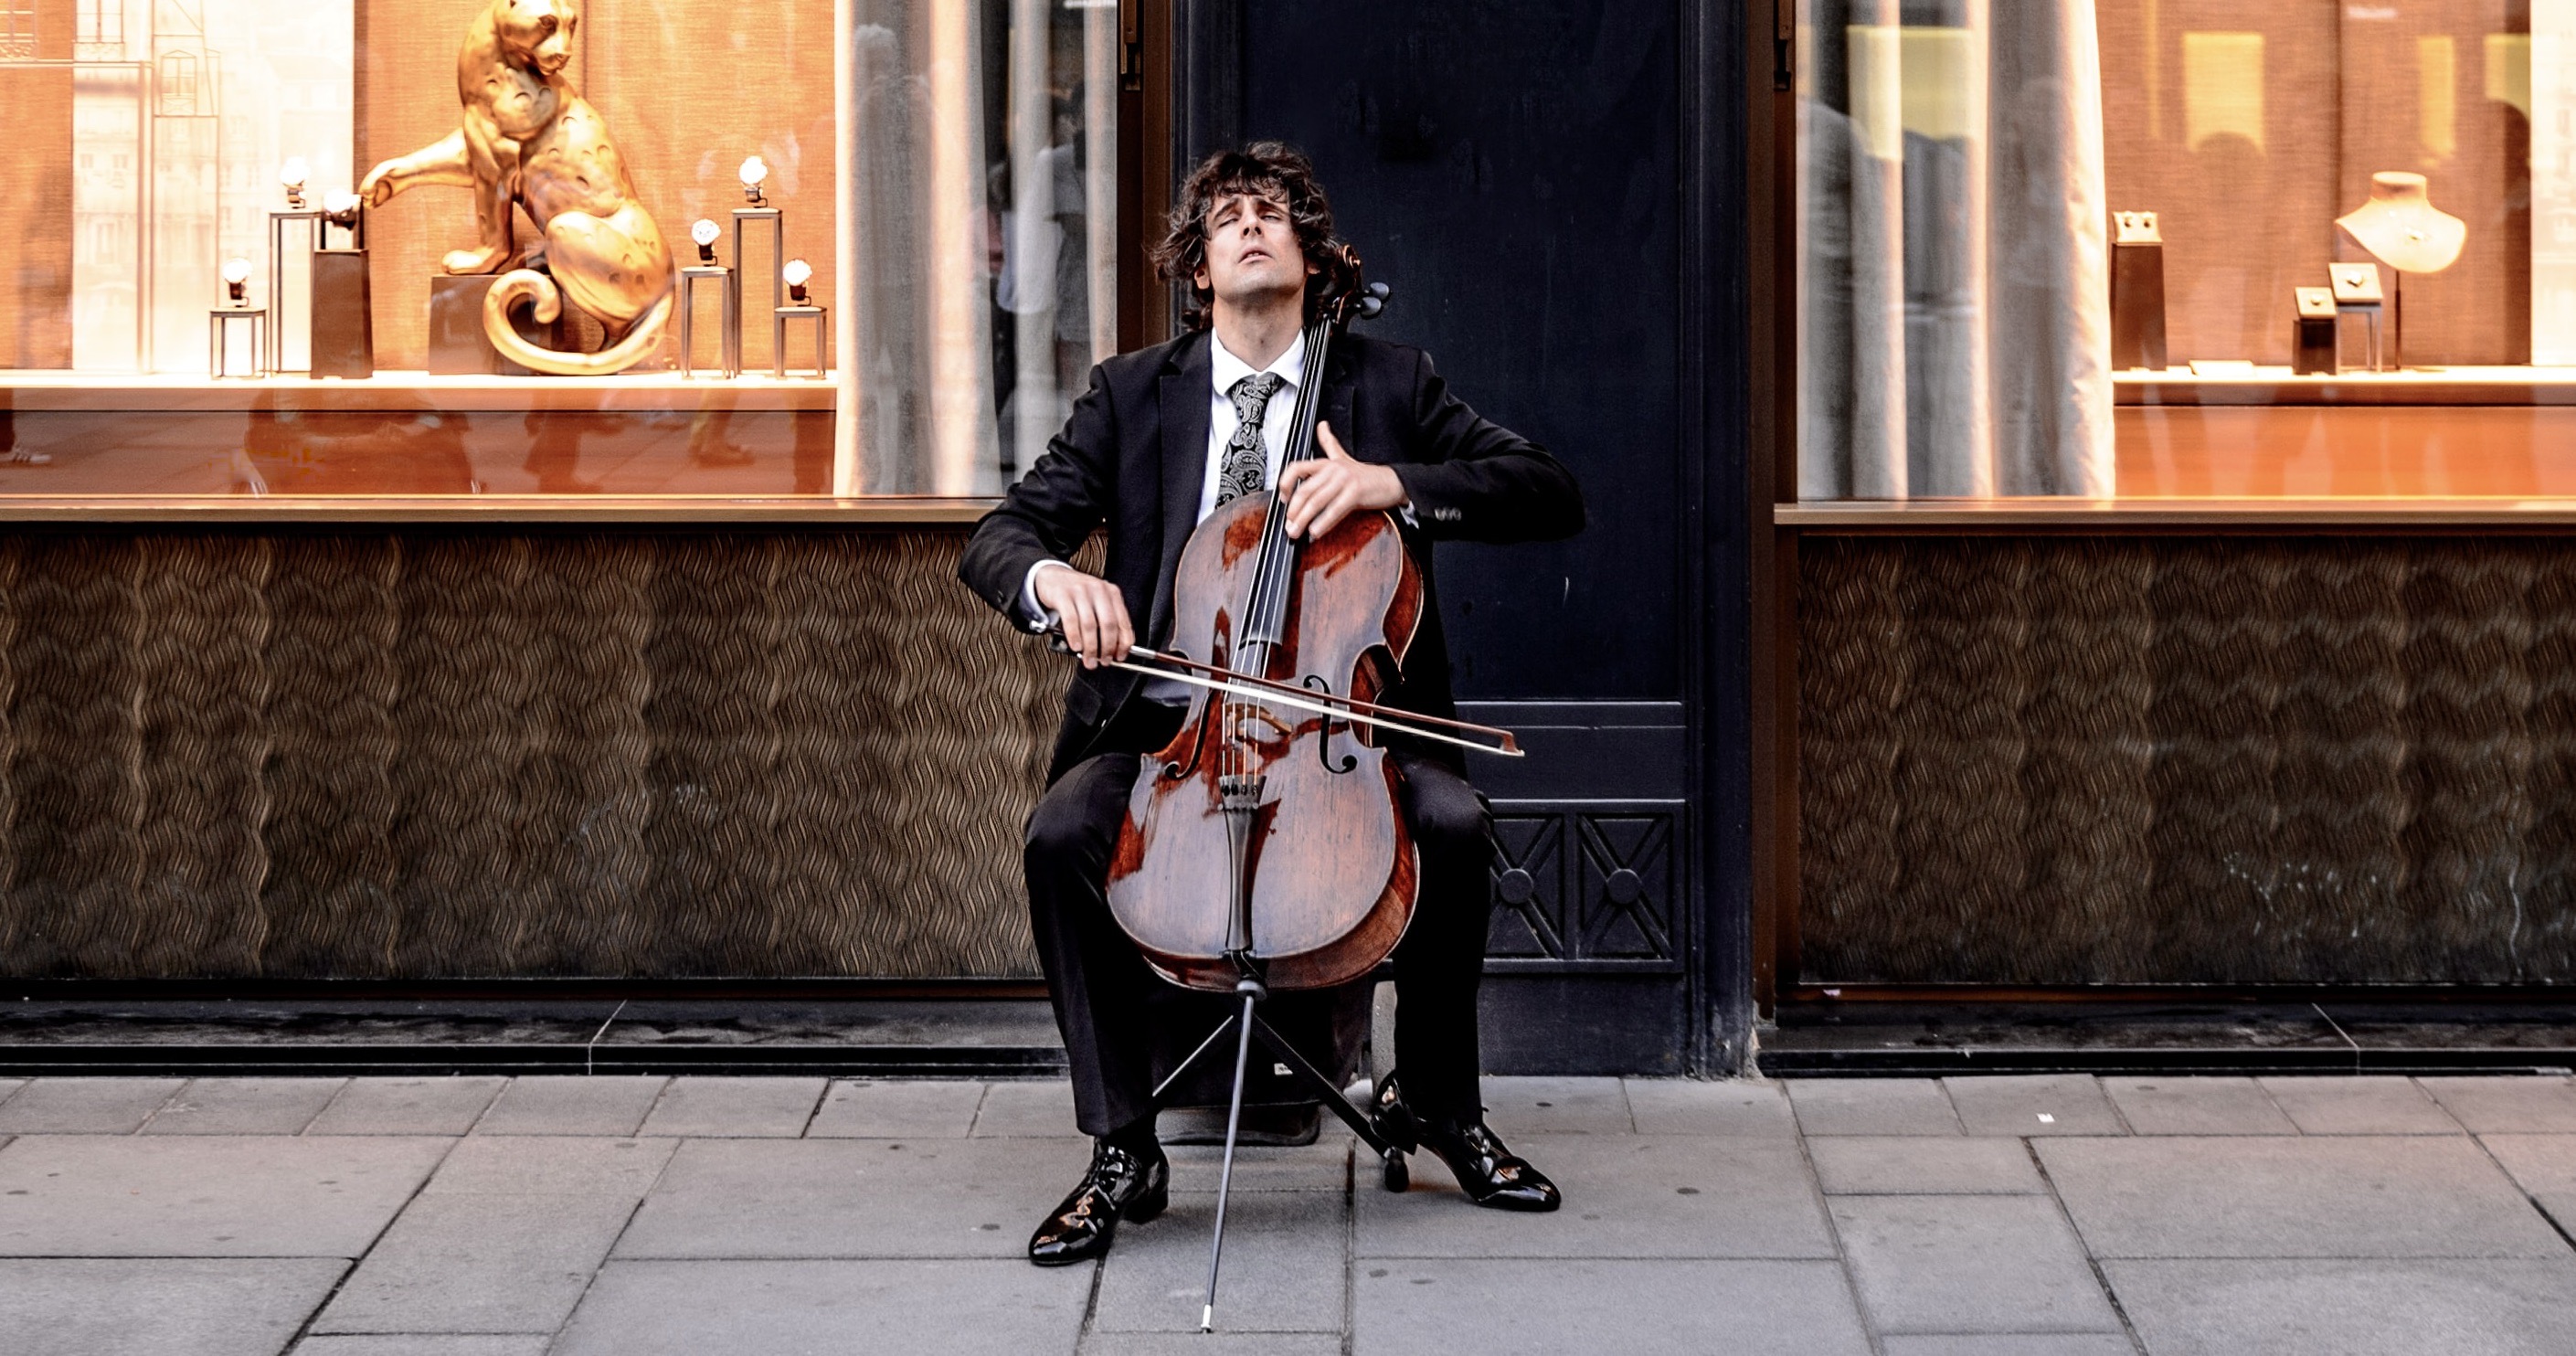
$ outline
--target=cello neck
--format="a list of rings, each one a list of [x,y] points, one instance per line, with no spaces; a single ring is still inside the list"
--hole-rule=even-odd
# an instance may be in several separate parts
[[[1261,647],[1261,652],[1243,656],[1255,670],[1268,649],[1284,640],[1289,585],[1298,571],[1298,544],[1286,534],[1286,501],[1274,494],[1265,517],[1251,591],[1244,609],[1239,652]],[[1305,328],[1302,370],[1281,463],[1283,475],[1286,467],[1319,455],[1316,427],[1320,409],[1320,396],[1333,327],[1320,318]]]

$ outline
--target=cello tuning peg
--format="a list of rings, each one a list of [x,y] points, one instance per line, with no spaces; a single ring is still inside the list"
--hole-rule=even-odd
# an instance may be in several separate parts
[[[1367,285],[1366,290],[1372,298],[1382,301],[1390,295],[1390,286],[1382,282],[1374,282]]]
[[[1373,296],[1363,298],[1359,305],[1359,314],[1364,318],[1375,319],[1383,309],[1383,302],[1380,298]]]

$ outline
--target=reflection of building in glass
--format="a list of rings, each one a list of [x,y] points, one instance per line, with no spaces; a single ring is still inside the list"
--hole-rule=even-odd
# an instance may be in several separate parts
[[[204,369],[205,311],[220,291],[217,277],[222,259],[239,256],[258,262],[250,292],[265,296],[265,214],[276,202],[275,165],[290,153],[310,161],[317,187],[349,184],[353,54],[351,11],[270,0],[70,0],[70,215],[62,223],[70,258],[68,296],[55,302],[68,311],[69,353],[49,363],[93,370],[195,371]],[[296,313],[303,283],[300,257],[289,262],[290,314]],[[302,324],[285,325],[290,362],[301,362]]]

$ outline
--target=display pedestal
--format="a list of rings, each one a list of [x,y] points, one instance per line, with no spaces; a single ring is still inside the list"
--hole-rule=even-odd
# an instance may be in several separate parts
[[[232,376],[263,377],[271,374],[265,363],[268,311],[264,308],[234,306],[210,309],[210,342],[209,375],[217,380]],[[247,325],[249,345],[248,373],[233,374],[229,367],[229,342],[231,326],[237,320]]]
[[[2164,370],[2168,362],[2162,246],[2154,212],[2115,212],[2116,239],[2112,246],[2112,362],[2115,370]]]
[[[535,375],[532,371],[503,357],[485,335],[483,317],[485,298],[498,275],[458,275],[432,274],[429,307],[427,370],[431,375]],[[513,313],[513,328],[533,345],[567,351],[574,347],[567,336],[564,318],[572,314],[568,306],[554,325],[539,325],[528,318],[524,309]]]
[[[695,295],[700,283],[713,283],[719,299],[720,346],[718,367],[724,377],[739,377],[743,369],[739,299],[732,269],[718,265],[695,265],[681,268],[679,343],[679,371],[685,379],[693,374]]]
[[[309,368],[312,376],[362,380],[374,376],[369,258],[365,249],[316,249],[311,255]]]
[[[814,365],[810,373],[799,373],[817,379],[828,377],[827,332],[824,308],[810,304],[775,307],[773,338],[773,378],[785,379],[790,371],[787,355],[791,322],[812,322]]]

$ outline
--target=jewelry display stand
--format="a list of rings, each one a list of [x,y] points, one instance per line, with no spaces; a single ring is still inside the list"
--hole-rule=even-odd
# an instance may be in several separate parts
[[[734,253],[735,325],[731,332],[737,356],[736,375],[740,369],[740,319],[747,311],[747,298],[743,294],[748,267],[748,256],[745,250],[748,223],[765,220],[770,226],[772,291],[768,305],[773,311],[787,304],[787,292],[784,276],[786,258],[784,250],[783,211],[777,207],[757,206],[732,208],[734,227]]]
[[[210,347],[209,376],[216,379],[231,377],[254,378],[271,375],[272,371],[264,366],[266,350],[264,342],[273,338],[275,328],[266,323],[270,312],[265,307],[228,306],[210,309]],[[229,373],[228,341],[231,323],[238,320],[248,322],[251,371],[240,374]]]
[[[2115,239],[2112,248],[2112,365],[2115,370],[2163,370],[2168,363],[2162,242],[2155,212],[2114,212]]]
[[[793,305],[774,308],[773,351],[773,378],[784,379],[788,374],[787,355],[788,335],[791,321],[813,321],[815,368],[810,375],[816,380],[829,377],[826,348],[827,330],[824,320],[826,308],[812,305]]]
[[[2338,344],[2338,312],[2333,290],[2327,287],[2303,287],[2295,287],[2295,311],[2292,372],[2296,375],[2336,375],[2340,370]]]
[[[2468,231],[2465,222],[2432,206],[2426,176],[2412,172],[2384,171],[2373,174],[2371,200],[2337,220],[2337,225],[2395,275],[2388,293],[2385,349],[2388,367],[2403,368],[2402,276],[2409,273],[2430,274],[2447,270],[2459,260]]]
[[[283,260],[286,256],[286,237],[290,223],[306,223],[306,247],[308,254],[321,250],[327,242],[328,213],[318,207],[291,207],[267,213],[268,314],[282,317],[284,312]],[[265,369],[271,375],[284,373],[281,326],[266,325]],[[308,324],[313,302],[308,274]]]
[[[2377,373],[2382,367],[2381,318],[2383,302],[2377,265],[2368,263],[2338,263],[2329,266],[2331,285],[2327,290],[2335,306],[2338,324],[2336,354],[2333,370],[2338,373],[2343,370],[2340,355],[2340,317],[2357,313],[2366,320],[2368,370]]]
[[[682,267],[679,323],[680,373],[685,378],[693,375],[694,299],[699,283],[714,282],[719,300],[719,369],[726,378],[740,377],[743,368],[739,298],[734,269],[726,266],[701,264]]]
[[[311,284],[308,311],[308,370],[312,376],[362,380],[374,376],[370,271],[365,239],[365,208],[353,206],[343,218],[326,215],[316,228],[320,243],[311,253]],[[346,248],[331,247],[331,231],[335,225],[347,232],[350,241]]]

